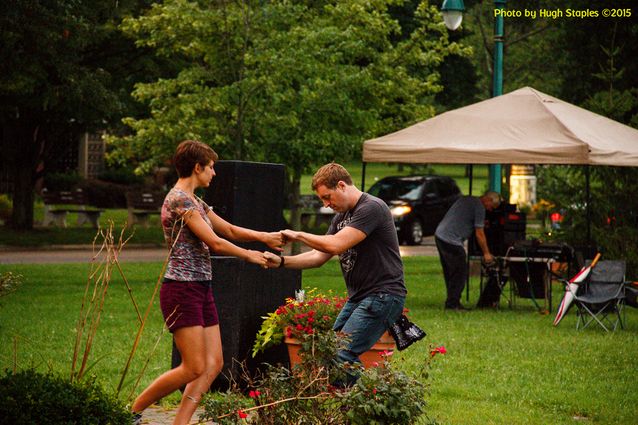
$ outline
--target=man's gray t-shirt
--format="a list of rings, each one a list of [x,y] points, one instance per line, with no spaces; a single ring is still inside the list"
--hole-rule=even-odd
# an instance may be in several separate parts
[[[468,239],[473,233],[475,228],[483,228],[485,219],[485,209],[479,198],[472,196],[463,196],[456,201],[448,211],[437,227],[435,234],[437,238],[447,243],[454,245],[463,246],[464,241]]]
[[[383,293],[405,296],[407,292],[404,281],[403,266],[400,255],[397,233],[392,216],[388,207],[382,200],[364,192],[355,207],[344,213],[337,214],[330,225],[327,234],[334,234],[345,227],[349,226],[366,233],[366,238],[358,244],[339,255],[343,275],[345,280],[350,301],[357,302],[372,294]]]

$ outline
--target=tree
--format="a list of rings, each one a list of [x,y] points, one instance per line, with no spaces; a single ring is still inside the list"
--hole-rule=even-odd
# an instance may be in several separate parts
[[[83,132],[103,128],[125,112],[131,104],[127,99],[132,79],[138,74],[141,62],[132,63],[144,53],[133,51],[133,44],[124,40],[115,25],[123,15],[137,10],[144,6],[144,1],[119,1],[113,8],[113,2],[80,0],[72,2],[60,0],[43,1],[23,0],[7,0],[0,5],[0,34],[2,41],[0,48],[0,165],[8,171],[14,182],[12,226],[21,230],[33,227],[34,185],[45,169],[49,161],[67,151]]]
[[[288,168],[293,201],[293,225],[299,222],[296,212],[301,175],[316,166],[333,160],[346,161],[358,152],[364,138],[390,131],[433,115],[432,96],[441,89],[436,70],[446,55],[464,52],[459,45],[449,42],[437,10],[423,2],[416,11],[417,27],[406,38],[397,37],[402,28],[388,13],[388,6],[399,2],[386,0],[364,1],[228,1],[213,4],[172,0],[156,6],[142,18],[127,20],[123,26],[125,32],[135,37],[139,46],[152,46],[160,55],[185,59],[191,62],[176,77],[137,86],[133,96],[151,106],[150,118],[141,120],[126,119],[134,132],[126,137],[110,139],[115,148],[111,158],[122,161],[136,159],[140,171],[147,170],[169,158],[178,142],[186,138],[196,138],[213,145],[224,158],[259,160],[284,163]]]

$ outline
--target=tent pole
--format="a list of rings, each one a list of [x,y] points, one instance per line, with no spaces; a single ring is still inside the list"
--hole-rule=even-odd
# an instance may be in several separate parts
[[[361,187],[361,191],[365,191],[365,179],[366,167],[367,163],[366,162],[362,162],[362,174]]]
[[[470,249],[469,245],[470,241],[468,241],[468,253],[466,263],[466,267],[467,271],[466,276],[466,302],[469,302],[470,280],[470,255],[469,253]],[[469,180],[469,187],[468,191],[469,191],[468,195],[472,197],[473,177],[473,164],[469,164],[468,174]]]
[[[587,239],[587,243],[588,251],[591,247],[591,203],[590,180],[590,165],[585,165],[586,189],[586,219]]]

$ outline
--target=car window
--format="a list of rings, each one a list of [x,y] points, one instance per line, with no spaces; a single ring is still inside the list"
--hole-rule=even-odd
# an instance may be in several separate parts
[[[424,185],[423,193],[423,197],[429,199],[434,199],[438,198],[439,190],[437,183],[435,180],[427,180]]]
[[[373,185],[368,192],[372,195],[377,197],[385,201],[396,200],[400,199],[405,200],[417,200],[421,197],[422,181],[414,180],[381,180]]]
[[[461,191],[456,184],[453,179],[442,179],[437,182],[439,190],[441,197],[445,197],[452,196],[457,194]]]

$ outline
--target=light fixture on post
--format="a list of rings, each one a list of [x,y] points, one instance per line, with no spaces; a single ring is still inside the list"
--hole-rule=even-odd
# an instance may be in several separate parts
[[[441,9],[443,17],[444,22],[447,28],[453,31],[457,29],[461,24],[463,16],[463,11],[465,10],[463,0],[444,0]]]

